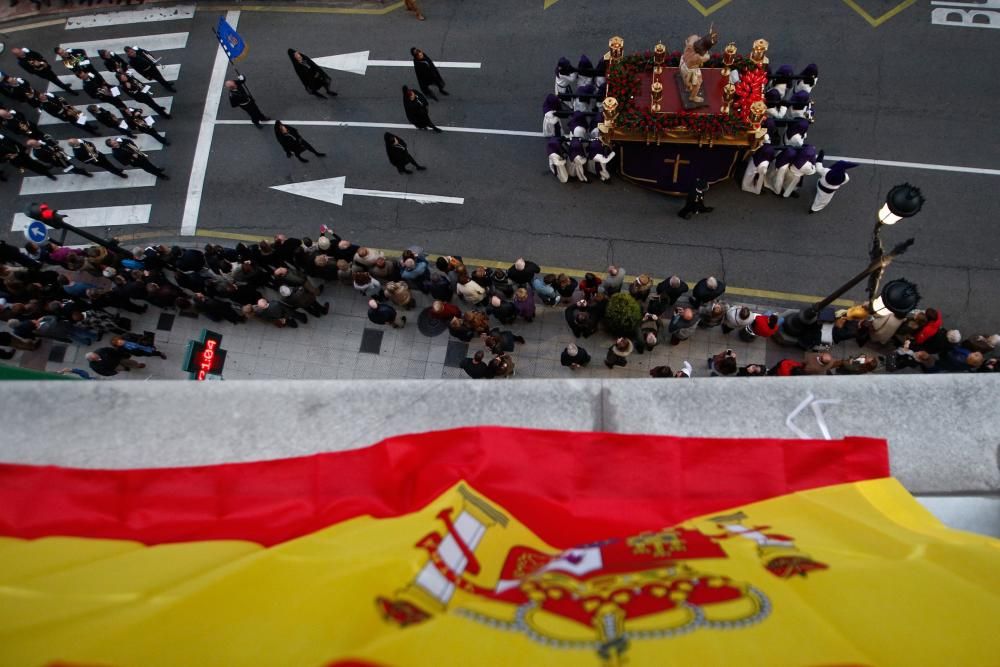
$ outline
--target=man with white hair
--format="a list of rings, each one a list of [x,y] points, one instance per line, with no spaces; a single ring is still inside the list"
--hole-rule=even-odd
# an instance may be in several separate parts
[[[516,321],[517,315],[517,311],[512,302],[497,295],[493,295],[490,300],[490,304],[487,308],[487,312],[498,320],[501,324],[512,325]]]
[[[584,349],[571,342],[561,353],[560,362],[562,366],[575,370],[587,366],[591,359],[589,353]]]
[[[607,274],[602,283],[597,290],[603,293],[609,297],[621,291],[625,277],[625,268],[614,265],[609,265],[607,269]]]
[[[726,286],[724,281],[720,280],[714,276],[709,276],[699,281],[692,290],[693,305],[697,307],[711,302],[722,296],[725,292]]]
[[[541,271],[540,267],[536,263],[526,260],[522,257],[516,260],[507,270],[508,279],[515,285],[527,285],[531,283],[535,275]]]
[[[385,325],[387,324],[397,329],[405,327],[406,322],[406,316],[397,317],[397,312],[392,306],[386,303],[380,303],[373,298],[368,300],[368,308],[367,315],[369,320],[374,324]]]

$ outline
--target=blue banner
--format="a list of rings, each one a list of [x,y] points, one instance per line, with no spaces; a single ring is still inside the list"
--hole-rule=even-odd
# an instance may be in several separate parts
[[[222,48],[230,60],[236,60],[245,55],[246,45],[243,39],[235,29],[226,21],[224,17],[220,17],[217,27],[216,34]]]

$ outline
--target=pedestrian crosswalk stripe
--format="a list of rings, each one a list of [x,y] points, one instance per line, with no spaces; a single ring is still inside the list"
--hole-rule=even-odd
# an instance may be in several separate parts
[[[136,205],[71,209],[59,210],[66,217],[68,223],[78,228],[91,227],[100,227],[148,224],[152,206],[148,204]],[[17,213],[14,217],[11,231],[23,231],[33,220],[23,213]]]
[[[141,134],[132,140],[142,152],[159,151],[163,147],[157,140],[149,135]],[[80,135],[79,138],[85,139],[94,143],[99,152],[109,155],[113,150],[104,143],[107,138],[120,135],[110,134],[106,136],[92,136],[88,135]],[[59,145],[67,154],[72,156],[72,146],[69,145],[68,140],[59,140]],[[160,132],[161,136],[166,137],[166,132]]]
[[[100,13],[76,17],[70,17],[66,22],[65,29],[69,30],[136,23],[142,23],[158,21],[181,20],[194,18],[194,5],[178,5],[173,7],[153,8],[125,11]]]
[[[96,57],[99,50],[106,49],[113,51],[124,57],[123,51],[125,46],[138,46],[155,54],[161,51],[186,48],[189,32],[178,32],[133,36],[126,36],[115,38],[81,42],[65,42],[59,45],[63,48],[77,48],[85,50],[90,57]]]
[[[171,64],[160,66],[161,73],[166,81],[175,81],[179,78],[180,64]],[[83,86],[83,82],[77,77],[71,74],[58,77],[63,84],[68,85],[75,90],[82,90]],[[105,81],[111,85],[117,85],[117,81],[113,73],[105,71],[99,71],[99,73]],[[143,83],[151,83],[151,80],[147,79],[130,68],[129,73]],[[58,93],[63,89],[50,81],[47,92]],[[153,85],[159,85],[154,80]]]
[[[154,175],[138,169],[126,171],[129,179],[123,179],[107,171],[93,171],[93,176],[89,177],[76,174],[58,174],[58,169],[53,169],[53,173],[57,174],[58,178],[54,181],[43,176],[24,177],[19,195],[49,194],[130,188],[154,186],[157,179]]]
[[[51,125],[65,122],[48,114],[46,111],[40,111],[40,116],[38,122],[38,126],[47,125]],[[126,105],[130,107],[142,109],[145,116],[158,116],[148,105],[138,103],[126,97]],[[172,105],[172,97],[157,97],[153,99],[170,114]],[[80,110],[89,122],[94,120],[86,111],[87,104],[81,105],[74,105],[76,109]],[[97,105],[113,112],[117,115],[120,115],[118,111],[113,105],[106,103],[100,103]],[[158,132],[160,128],[156,128]]]

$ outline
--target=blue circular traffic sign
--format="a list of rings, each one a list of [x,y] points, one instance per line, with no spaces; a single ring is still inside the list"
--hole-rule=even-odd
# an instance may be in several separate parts
[[[35,243],[42,243],[48,238],[49,230],[48,226],[39,221],[32,221],[25,229],[24,233],[28,240]]]

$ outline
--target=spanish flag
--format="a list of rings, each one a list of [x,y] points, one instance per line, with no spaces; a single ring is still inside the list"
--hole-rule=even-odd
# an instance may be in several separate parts
[[[889,476],[885,442],[861,437],[835,441],[733,440],[540,431],[484,427],[402,436],[358,450],[291,459],[188,468],[104,471],[0,464],[0,666],[401,666],[834,665],[1000,665],[1000,541],[944,528]]]

